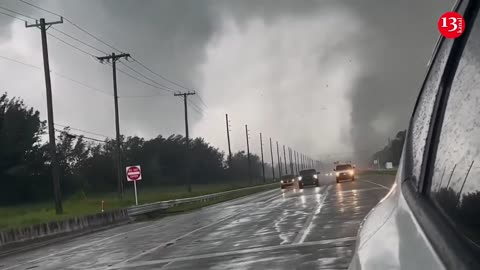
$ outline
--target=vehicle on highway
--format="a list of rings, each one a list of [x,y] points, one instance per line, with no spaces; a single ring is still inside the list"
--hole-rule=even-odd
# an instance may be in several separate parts
[[[295,175],[289,174],[288,175],[284,175],[281,177],[280,186],[281,184],[281,189],[285,189],[283,188],[290,186],[294,186],[295,184]]]
[[[349,269],[353,270],[366,269],[480,269],[480,88],[480,1],[458,1],[453,10],[463,15],[466,29],[462,36],[456,39],[441,38],[437,43],[410,120],[402,155],[396,176],[396,182],[390,191],[368,215],[364,221],[358,234],[355,253]]]
[[[348,180],[355,181],[355,169],[354,165],[348,163],[346,164],[337,164],[334,169],[336,177],[336,182],[338,183],[342,180]]]
[[[318,172],[314,169],[306,169],[299,172],[298,180],[302,182],[303,186],[310,185],[319,186],[319,182],[318,178],[319,172]]]

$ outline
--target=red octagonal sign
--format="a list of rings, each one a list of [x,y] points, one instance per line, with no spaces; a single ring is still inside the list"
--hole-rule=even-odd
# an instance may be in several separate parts
[[[130,166],[126,167],[126,173],[127,181],[138,181],[142,179],[141,171],[141,167],[138,165],[134,166]]]

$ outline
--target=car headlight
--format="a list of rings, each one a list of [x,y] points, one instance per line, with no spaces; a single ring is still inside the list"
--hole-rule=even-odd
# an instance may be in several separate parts
[[[316,175],[313,175],[314,179],[318,179],[318,175],[314,174]]]
[[[283,184],[285,182],[283,180],[279,181]]]
[[[302,180],[302,176],[300,176],[299,175],[298,180]]]
[[[349,174],[352,175],[354,174],[354,171],[353,170],[349,170]]]
[[[336,173],[337,178],[340,174],[339,172],[336,172]]]

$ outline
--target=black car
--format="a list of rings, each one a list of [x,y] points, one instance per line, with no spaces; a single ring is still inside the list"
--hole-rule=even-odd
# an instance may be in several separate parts
[[[318,175],[319,173],[314,169],[308,169],[300,171],[298,179],[302,184],[302,186],[312,185],[319,186]]]

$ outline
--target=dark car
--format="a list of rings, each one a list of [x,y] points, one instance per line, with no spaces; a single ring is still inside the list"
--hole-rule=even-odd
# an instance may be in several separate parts
[[[336,182],[339,183],[341,179],[342,180],[350,180],[355,181],[355,167],[351,164],[338,164],[334,169],[336,176]]]
[[[319,173],[314,169],[308,169],[300,171],[298,179],[302,184],[303,186],[312,185],[319,186],[318,175]]]
[[[411,116],[396,177],[396,183],[386,197],[368,214],[359,231],[354,257],[349,269],[353,270],[368,269],[480,269],[480,61],[480,1],[459,1],[454,10],[465,17],[466,32],[457,39],[440,38]]]
[[[285,187],[292,186],[295,184],[295,176],[290,174],[288,175],[283,175],[281,178],[280,185],[281,183],[281,188],[284,189]]]

